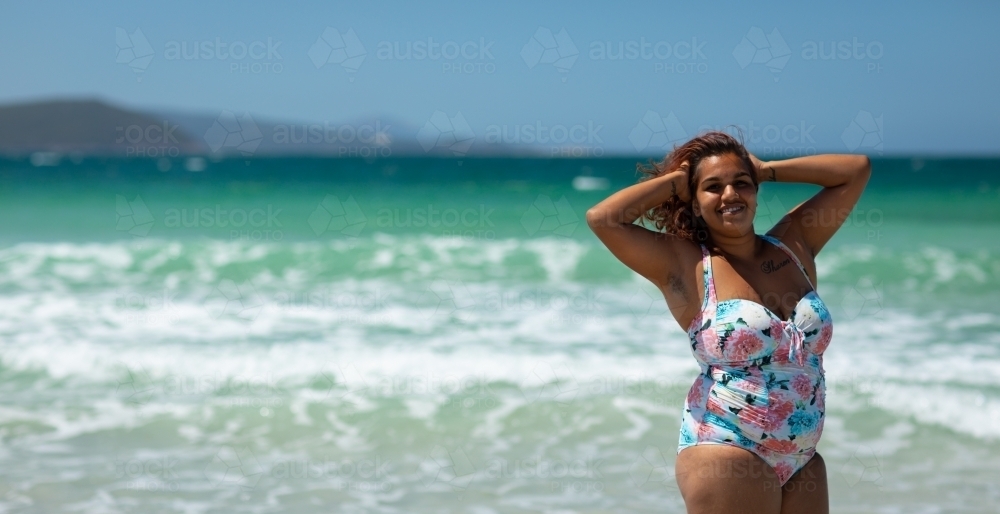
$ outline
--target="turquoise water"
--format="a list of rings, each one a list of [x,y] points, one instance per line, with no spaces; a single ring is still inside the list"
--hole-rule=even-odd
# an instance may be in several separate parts
[[[634,179],[634,160],[602,160],[264,160],[211,162],[203,173],[184,172],[181,164],[97,159],[39,169],[19,161],[0,162],[0,502],[2,511],[217,512],[684,512],[672,474],[683,397],[698,371],[683,332],[671,318],[658,291],[613,258],[583,222],[586,209]],[[874,160],[872,182],[848,223],[818,256],[819,292],[834,313],[836,335],[826,355],[828,420],[819,449],[827,461],[833,512],[982,512],[1000,499],[1000,184],[997,160]],[[759,232],[818,188],[791,184],[764,184],[755,224]],[[608,189],[581,191],[571,186],[577,174],[607,178]]]

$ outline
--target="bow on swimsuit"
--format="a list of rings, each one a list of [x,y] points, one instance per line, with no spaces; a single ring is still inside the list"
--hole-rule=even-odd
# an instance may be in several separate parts
[[[677,453],[690,446],[705,444],[722,444],[740,447],[756,454],[772,467],[782,486],[813,457],[822,432],[825,408],[825,384],[822,354],[832,339],[832,317],[810,281],[811,291],[800,300],[793,310],[789,320],[783,320],[761,304],[743,299],[717,300],[709,250],[702,244],[704,295],[702,310],[689,326],[688,333],[693,353],[701,368],[701,373],[688,392],[683,413]],[[776,238],[764,234],[762,238],[783,250],[808,278],[805,269],[795,255]]]

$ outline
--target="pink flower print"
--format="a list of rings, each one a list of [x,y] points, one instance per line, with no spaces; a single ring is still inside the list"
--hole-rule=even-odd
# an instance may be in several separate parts
[[[797,452],[799,448],[794,441],[773,439],[774,438],[768,438],[763,443],[764,446],[773,451],[782,454],[791,454]]]
[[[689,390],[687,397],[687,402],[688,406],[696,406],[700,405],[703,399],[702,392],[701,393],[702,385],[702,381],[698,380]]]
[[[784,362],[790,359],[789,351],[790,347],[790,343],[785,336],[784,331],[784,325],[782,322],[772,321],[771,328],[771,335],[778,344],[776,349],[772,356],[773,362]]]
[[[726,408],[718,398],[714,398],[710,397],[706,404],[706,410],[721,417],[729,416],[729,413]]]
[[[801,398],[805,399],[810,397],[812,393],[813,387],[812,381],[808,375],[801,374],[794,377],[792,381],[792,387],[799,396]]]
[[[701,344],[705,355],[711,358],[718,359],[722,357],[722,353],[718,343],[719,343],[718,335],[714,328],[710,328],[700,333]]]
[[[830,343],[832,339],[832,333],[833,331],[832,324],[826,324],[821,330],[815,342],[813,343],[812,348],[813,353],[819,355],[823,353]]]
[[[780,341],[782,337],[783,331],[782,323],[778,320],[772,319],[770,325],[770,335],[773,340],[781,342]]]
[[[726,344],[730,360],[745,361],[750,359],[750,357],[760,352],[763,348],[763,342],[752,330],[740,329],[733,333],[727,340]]]
[[[783,401],[779,400],[771,405],[765,419],[765,430],[769,432],[777,431],[785,422],[792,413],[794,409],[794,404],[789,401]]]
[[[700,442],[713,440],[714,430],[714,426],[709,423],[702,422],[698,425],[697,436],[697,440]]]

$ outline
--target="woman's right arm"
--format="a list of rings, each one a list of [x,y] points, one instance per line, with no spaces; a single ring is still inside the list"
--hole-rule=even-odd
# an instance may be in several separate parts
[[[651,209],[664,203],[675,194],[684,202],[690,199],[686,166],[678,170],[638,183],[615,193],[587,211],[586,216],[588,225],[597,236],[621,262],[662,289],[683,273],[683,264],[678,257],[681,249],[689,246],[693,248],[693,242],[647,228],[633,223]]]

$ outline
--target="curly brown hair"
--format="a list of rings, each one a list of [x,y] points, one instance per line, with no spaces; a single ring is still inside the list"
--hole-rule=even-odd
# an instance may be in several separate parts
[[[756,189],[760,188],[752,159],[742,142],[731,135],[720,131],[710,131],[695,137],[679,147],[675,147],[662,161],[637,165],[637,171],[644,175],[638,182],[642,182],[675,171],[687,160],[688,166],[688,185],[691,199],[695,198],[695,191],[698,180],[698,168],[701,161],[708,157],[729,154],[734,154],[745,164]],[[672,235],[698,243],[706,242],[709,238],[708,229],[702,217],[694,217],[691,202],[684,202],[675,194],[665,202],[643,215],[641,219],[647,219],[654,223],[657,229]]]

